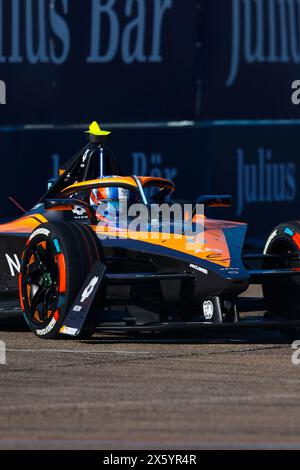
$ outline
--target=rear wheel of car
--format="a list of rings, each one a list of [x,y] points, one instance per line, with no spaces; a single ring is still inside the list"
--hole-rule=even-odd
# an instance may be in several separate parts
[[[33,232],[28,241],[22,257],[21,269],[19,279],[19,293],[21,306],[26,320],[31,330],[39,337],[45,339],[51,339],[58,338],[65,318],[77,295],[96,260],[104,259],[100,243],[96,236],[89,226],[83,224],[58,222],[59,223],[46,223],[41,225]],[[94,330],[92,325],[87,324],[81,336],[85,337],[92,334]]]
[[[269,318],[280,318],[284,317],[288,320],[300,320],[300,278],[298,274],[297,276],[281,277],[271,280],[266,280],[263,284],[263,293],[267,303],[268,313],[265,315]],[[267,261],[265,267],[271,269],[300,268],[300,223],[296,221],[292,221],[287,223],[281,224],[273,230],[269,237],[264,250],[264,254],[283,255],[277,260]],[[280,329],[281,333],[289,339],[295,339],[300,337],[300,328],[289,327],[288,322],[286,327]],[[294,255],[288,259],[286,255]]]

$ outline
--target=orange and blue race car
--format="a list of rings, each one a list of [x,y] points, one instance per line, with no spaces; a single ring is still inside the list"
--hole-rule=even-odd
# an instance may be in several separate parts
[[[173,182],[162,178],[142,176],[124,176],[115,157],[106,144],[109,134],[95,122],[89,127],[89,143],[64,165],[56,181],[34,208],[16,220],[0,225],[0,288],[2,294],[15,296],[16,304],[20,306],[30,330],[41,338],[47,339],[68,336],[79,338],[90,336],[95,330],[106,332],[149,332],[211,328],[266,327],[279,330],[290,335],[296,335],[300,324],[300,307],[297,299],[300,291],[300,222],[282,224],[273,231],[262,254],[242,255],[247,224],[207,218],[204,213],[198,213],[195,206],[187,210],[183,203],[178,202],[176,207],[182,208],[182,219],[173,217],[169,210],[169,224],[158,215],[149,217],[149,207],[171,209],[176,202],[173,197],[175,186]],[[204,196],[199,198],[197,206],[208,207],[231,205],[231,196]],[[246,291],[251,283],[263,286],[264,298],[251,298],[239,295]],[[137,220],[129,213],[135,205],[145,214]],[[252,312],[264,312],[256,316]]]

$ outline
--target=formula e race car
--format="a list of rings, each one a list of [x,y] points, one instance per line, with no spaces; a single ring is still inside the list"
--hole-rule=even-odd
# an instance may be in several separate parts
[[[0,288],[2,294],[16,294],[29,328],[41,338],[49,339],[66,335],[78,338],[90,336],[95,330],[110,332],[144,332],[219,327],[269,327],[295,334],[300,326],[299,284],[300,223],[292,223],[280,226],[271,234],[263,254],[242,256],[247,225],[242,223],[209,219],[202,213],[198,213],[194,206],[188,209],[182,202],[176,204],[182,209],[181,218],[175,217],[168,224],[157,215],[149,214],[149,207],[169,209],[176,202],[172,197],[175,187],[173,182],[162,178],[142,176],[124,176],[114,156],[106,144],[109,133],[101,130],[95,121],[89,129],[90,142],[61,168],[57,180],[35,207],[16,220],[0,225]],[[231,196],[203,196],[197,201],[200,206],[225,206],[230,204]],[[240,297],[250,284],[263,285],[264,298]],[[144,217],[133,217],[130,211],[136,205]],[[254,316],[252,312],[265,312],[260,316]]]

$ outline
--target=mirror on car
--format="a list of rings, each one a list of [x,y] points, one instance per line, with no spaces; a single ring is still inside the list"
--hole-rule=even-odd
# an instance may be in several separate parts
[[[197,204],[202,204],[208,207],[231,207],[232,203],[232,196],[230,195],[204,195],[199,197],[196,201]]]

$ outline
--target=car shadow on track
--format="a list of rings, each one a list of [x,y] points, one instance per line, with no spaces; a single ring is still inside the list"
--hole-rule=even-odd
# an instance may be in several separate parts
[[[257,344],[286,345],[292,342],[276,331],[272,331],[255,328],[246,330],[206,331],[184,332],[180,333],[176,332],[153,333],[143,334],[136,333],[133,335],[128,333],[114,334],[96,332],[91,338],[84,340],[76,340],[84,344],[113,344],[117,343],[124,344],[195,344]],[[0,332],[14,332],[18,333],[30,331],[23,317],[20,313],[13,312],[11,313],[0,314]]]
[[[10,332],[27,332],[30,330],[29,329],[24,318],[23,318],[22,314],[13,312],[11,313],[0,314],[0,333],[1,331]]]
[[[264,345],[290,345],[291,341],[276,331],[268,331],[260,329],[251,329],[251,331],[215,331],[211,332],[205,331],[201,331],[178,334],[178,332],[174,333],[165,333],[137,334],[133,335],[125,334],[112,335],[97,333],[88,340],[80,341],[88,344],[113,344],[115,343],[126,344],[192,344],[196,345],[203,344],[246,344],[253,345],[257,344]]]

